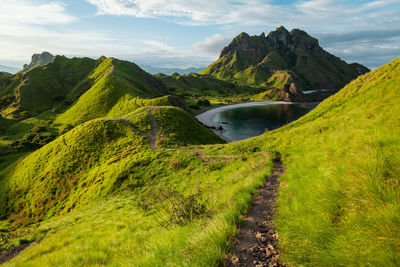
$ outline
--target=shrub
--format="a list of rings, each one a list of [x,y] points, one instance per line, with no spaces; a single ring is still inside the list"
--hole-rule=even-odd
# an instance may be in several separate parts
[[[43,132],[47,131],[46,127],[37,125],[36,125],[32,128],[32,132],[36,133]]]
[[[199,105],[195,104],[196,105],[189,105],[189,108],[194,109],[200,110],[198,109],[200,109]]]
[[[161,199],[164,199],[165,203],[168,203],[164,208],[167,214],[168,218],[164,218],[160,217],[158,222],[161,226],[166,227],[177,225],[181,225],[186,224],[196,218],[198,218],[206,214],[209,210],[209,204],[207,199],[203,199],[202,192],[200,191],[186,195],[172,190],[168,190],[161,193]]]
[[[204,100],[198,100],[197,103],[198,106],[211,106],[210,102],[208,102],[210,101],[206,99]]]

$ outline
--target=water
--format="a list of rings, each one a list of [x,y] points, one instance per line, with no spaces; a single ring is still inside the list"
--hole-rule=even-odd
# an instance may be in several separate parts
[[[207,118],[201,114],[197,117],[200,121],[209,126],[223,127],[223,130],[214,130],[215,132],[228,141],[236,141],[260,135],[265,132],[266,129],[271,130],[275,129],[295,120],[304,115],[314,108],[315,108],[317,104],[292,104],[281,102],[273,102],[271,101],[263,105],[252,103],[248,103],[254,105],[244,106],[237,105],[239,107],[232,106],[229,108],[221,108],[208,111],[210,114]]]

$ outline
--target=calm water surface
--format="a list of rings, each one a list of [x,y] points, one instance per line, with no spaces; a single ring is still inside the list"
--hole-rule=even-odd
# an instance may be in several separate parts
[[[266,129],[271,130],[278,128],[301,117],[317,106],[317,104],[289,104],[280,102],[279,104],[272,104],[234,108],[217,112],[211,119],[214,125],[221,125],[224,129],[221,131],[215,131],[221,136],[229,141],[236,141],[260,135],[265,132]]]

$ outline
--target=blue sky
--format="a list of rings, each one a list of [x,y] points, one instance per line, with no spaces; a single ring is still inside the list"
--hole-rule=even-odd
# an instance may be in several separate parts
[[[32,54],[43,51],[70,56],[87,56],[95,58],[105,55],[160,67],[204,67],[217,59],[220,51],[235,36],[241,32],[246,32],[252,35],[270,31],[282,25],[288,29],[301,28],[320,40],[320,45],[329,52],[349,62],[359,62],[373,69],[400,56],[400,0],[354,0],[304,0],[298,1],[252,0],[245,1],[239,0],[167,0],[59,0],[55,1],[35,0],[0,0],[0,65],[19,66],[29,61]]]

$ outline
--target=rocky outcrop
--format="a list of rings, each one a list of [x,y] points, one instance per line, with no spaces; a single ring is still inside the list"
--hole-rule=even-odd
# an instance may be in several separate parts
[[[291,83],[286,83],[280,91],[279,89],[279,93],[283,101],[292,102],[300,102],[304,101],[305,97],[303,93],[299,90],[297,88],[295,83],[293,82]]]
[[[33,54],[31,58],[31,62],[28,64],[24,64],[22,72],[26,72],[33,68],[37,66],[43,66],[51,62],[54,58],[54,57],[51,53],[47,52],[43,52],[40,54]]]

